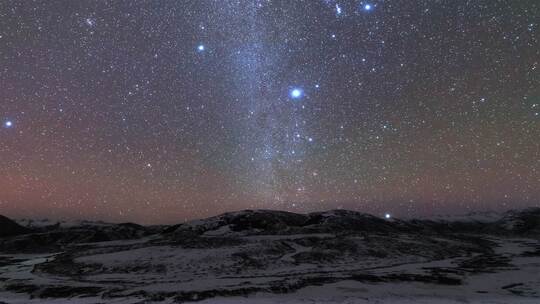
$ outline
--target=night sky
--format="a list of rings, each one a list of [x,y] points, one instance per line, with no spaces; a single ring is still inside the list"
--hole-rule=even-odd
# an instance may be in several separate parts
[[[276,209],[301,212],[346,208],[382,215],[415,216],[540,206],[540,2],[536,0],[421,1],[289,0],[100,1],[6,1],[0,1],[0,214],[14,217],[92,219],[146,223],[171,223],[241,209]]]

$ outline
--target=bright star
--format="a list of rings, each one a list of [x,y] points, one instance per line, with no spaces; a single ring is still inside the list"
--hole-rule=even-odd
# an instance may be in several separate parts
[[[303,90],[299,88],[294,88],[289,92],[289,96],[290,94],[291,98],[296,99],[301,98],[304,94],[304,90]]]
[[[373,5],[367,4],[364,5],[364,10],[368,11],[372,10],[373,7],[371,6]]]
[[[11,121],[6,121],[5,124],[4,124],[6,128],[9,128],[13,126],[13,122]]]
[[[386,219],[390,219],[391,218],[391,214],[387,213],[386,212],[385,217]]]
[[[202,45],[198,45],[197,48],[198,51],[201,52],[205,51],[205,46],[201,44]]]
[[[343,14],[342,13],[342,9],[339,4],[336,4],[335,6],[336,10],[336,14],[339,15]]]

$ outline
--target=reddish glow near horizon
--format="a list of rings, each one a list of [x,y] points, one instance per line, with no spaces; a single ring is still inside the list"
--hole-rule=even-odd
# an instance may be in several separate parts
[[[159,7],[150,2],[77,2],[67,7],[58,2],[13,2],[0,7],[0,119],[0,214],[16,217],[84,218],[147,223],[169,223],[247,208],[279,209],[300,212],[345,208],[394,217],[538,206],[540,202],[540,80],[538,76],[538,4],[529,0],[508,8],[503,2],[471,3],[463,0],[444,2],[424,1],[391,5],[378,1],[353,5],[340,1],[200,1],[189,4],[176,1],[163,2]]]

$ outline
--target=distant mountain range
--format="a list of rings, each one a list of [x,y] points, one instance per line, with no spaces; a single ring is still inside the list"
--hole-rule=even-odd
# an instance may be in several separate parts
[[[158,235],[169,238],[182,238],[188,236],[215,236],[230,237],[254,235],[279,235],[325,233],[421,233],[429,235],[455,233],[469,233],[503,235],[540,236],[540,208],[531,208],[523,210],[513,210],[497,214],[493,213],[485,214],[474,213],[469,216],[439,216],[432,219],[419,219],[401,220],[396,218],[386,219],[363,213],[345,210],[335,210],[305,214],[298,214],[289,212],[269,210],[248,210],[227,213],[217,216],[169,226],[153,226],[147,227],[131,223],[116,224],[87,221],[56,222],[48,220],[22,220],[16,221],[0,215],[0,238],[19,236],[18,238],[0,239],[0,249],[4,251],[22,251],[41,252],[61,249],[72,244],[138,239],[145,236]]]

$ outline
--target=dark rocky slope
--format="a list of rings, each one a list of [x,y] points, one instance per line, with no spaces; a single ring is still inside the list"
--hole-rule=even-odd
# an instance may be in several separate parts
[[[20,235],[25,234],[30,232],[31,230],[22,226],[21,226],[14,221],[4,216],[0,215],[0,237],[6,237]]]

